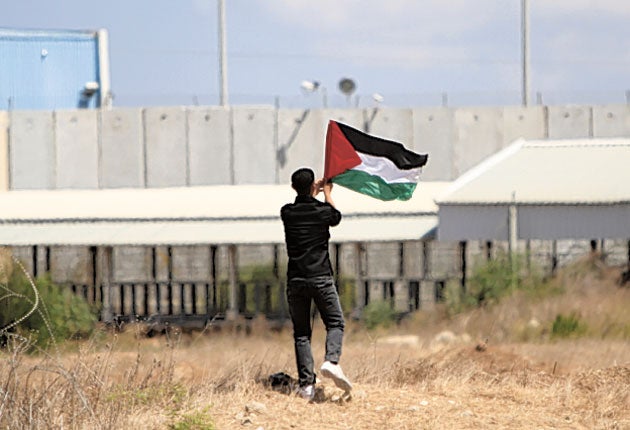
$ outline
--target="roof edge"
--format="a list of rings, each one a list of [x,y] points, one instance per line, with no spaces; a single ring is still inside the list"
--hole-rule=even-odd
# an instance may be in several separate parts
[[[448,196],[451,195],[477,178],[490,168],[496,165],[517,153],[527,142],[524,138],[519,138],[507,147],[496,153],[488,157],[478,164],[463,174],[452,183],[441,195],[434,199],[434,202],[439,205],[448,201]]]

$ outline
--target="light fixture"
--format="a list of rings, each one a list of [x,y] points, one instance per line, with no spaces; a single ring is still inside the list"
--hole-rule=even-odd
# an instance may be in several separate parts
[[[313,80],[303,80],[300,85],[301,89],[306,93],[312,93],[317,92],[321,93],[322,99],[322,104],[324,108],[327,108],[327,92],[325,87],[321,85],[319,81]]]
[[[88,81],[90,82],[86,82],[82,91],[82,96],[86,98],[90,98],[92,96],[98,91],[100,87],[98,82],[92,81]]]
[[[356,85],[355,81],[349,78],[343,78],[339,81],[338,85],[339,89],[342,93],[348,97],[349,97],[354,93],[356,89]]]
[[[317,81],[313,81],[305,80],[300,85],[303,90],[307,92],[313,92],[317,91],[321,84]]]

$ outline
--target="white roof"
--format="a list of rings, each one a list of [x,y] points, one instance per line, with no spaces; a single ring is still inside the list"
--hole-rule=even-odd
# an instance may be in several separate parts
[[[502,151],[490,157],[457,179],[437,200],[438,205],[497,204],[508,204],[513,201],[518,204],[573,204],[588,205],[630,203],[630,146],[630,139],[583,139],[536,141],[519,140]]]
[[[0,245],[150,245],[283,243],[284,234],[279,215],[281,205],[294,200],[295,192],[287,185],[244,185],[150,189],[15,191],[0,193]],[[331,230],[332,241],[340,242],[359,241],[391,241],[419,239],[434,230],[437,225],[437,207],[434,202],[435,196],[444,190],[447,182],[420,183],[412,199],[408,201],[382,202],[337,186],[332,193],[335,203],[343,215],[342,223]]]

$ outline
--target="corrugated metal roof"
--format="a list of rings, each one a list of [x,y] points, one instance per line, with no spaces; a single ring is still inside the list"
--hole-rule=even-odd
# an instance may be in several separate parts
[[[279,217],[280,206],[293,200],[295,194],[288,185],[246,185],[152,189],[21,191],[0,192],[0,245],[151,245],[281,243],[285,240],[282,225]],[[447,183],[421,183],[411,200],[406,202],[382,202],[339,187],[334,187],[333,198],[344,216],[341,224],[331,230],[332,240],[338,242],[361,241],[390,241],[419,239],[433,231],[437,225],[437,207],[433,200],[437,194],[445,189]]]
[[[585,205],[630,203],[630,139],[574,139],[568,140],[531,141],[519,140],[502,151],[490,157],[457,179],[437,200],[438,205],[487,204],[505,204],[514,201],[518,204],[581,204]]]

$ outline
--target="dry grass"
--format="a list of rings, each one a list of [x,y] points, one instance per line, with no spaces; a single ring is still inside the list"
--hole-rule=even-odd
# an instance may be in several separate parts
[[[607,320],[629,324],[630,290],[617,288],[609,277],[588,275],[572,278],[565,294],[535,301],[515,296],[496,306],[446,320],[435,317],[440,313],[422,314],[389,332],[369,332],[349,323],[341,365],[356,386],[351,400],[340,399],[340,392],[326,380],[320,382],[317,400],[314,404],[273,390],[263,382],[274,372],[283,371],[296,376],[290,330],[270,332],[262,321],[257,321],[250,336],[228,330],[144,338],[132,326],[121,334],[106,333],[88,343],[69,346],[57,356],[24,354],[25,344],[16,339],[0,353],[0,428],[51,428],[102,429],[126,428],[159,429],[360,429],[511,428],[534,429],[630,429],[630,343],[621,335],[595,333]],[[519,341],[519,324],[535,317],[546,327],[557,313],[578,309],[591,328],[587,337],[549,342],[544,334],[532,341]],[[324,356],[323,327],[316,323],[313,348],[318,365]],[[449,342],[437,342],[434,335],[445,328],[458,335]],[[486,349],[479,352],[475,347],[480,338],[489,340]]]

